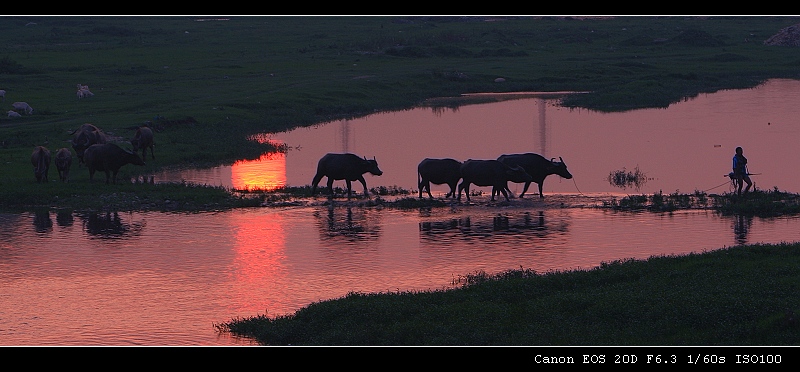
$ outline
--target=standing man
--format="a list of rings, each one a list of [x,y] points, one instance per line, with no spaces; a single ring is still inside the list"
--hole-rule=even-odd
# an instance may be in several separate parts
[[[733,158],[733,169],[734,179],[736,183],[737,189],[737,194],[742,196],[742,191],[743,183],[748,183],[744,190],[745,195],[748,192],[752,185],[747,168],[747,159],[743,155],[743,151],[742,147],[736,147],[735,152],[736,152]]]

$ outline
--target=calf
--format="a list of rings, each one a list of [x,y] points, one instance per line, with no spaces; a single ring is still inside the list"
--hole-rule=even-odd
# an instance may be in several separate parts
[[[69,174],[70,169],[72,161],[72,155],[71,151],[67,148],[61,148],[56,152],[55,159],[55,163],[57,170],[59,174],[59,177],[62,182],[68,182]]]
[[[140,148],[142,152],[142,159],[146,159],[146,152],[149,147],[151,155],[151,159],[154,159],[154,154],[153,150],[154,146],[154,136],[152,131],[149,127],[143,126],[144,127],[139,127],[130,142],[131,142],[133,148],[133,152],[137,152]]]
[[[39,183],[48,181],[48,174],[49,168],[51,161],[51,156],[50,152],[46,147],[42,146],[36,146],[33,151],[31,157],[31,162],[34,168],[34,174],[36,179]]]

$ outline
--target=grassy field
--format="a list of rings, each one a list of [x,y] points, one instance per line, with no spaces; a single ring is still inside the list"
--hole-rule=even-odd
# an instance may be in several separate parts
[[[93,123],[122,142],[131,138],[136,127],[149,121],[156,130],[156,158],[143,167],[124,166],[119,177],[124,180],[168,166],[189,167],[229,164],[238,159],[257,159],[264,151],[281,151],[280,144],[263,144],[247,139],[254,134],[280,131],[346,117],[356,117],[383,110],[401,110],[425,103],[427,99],[479,92],[548,91],[585,91],[591,93],[571,96],[563,105],[605,111],[665,106],[700,93],[722,89],[750,87],[768,78],[800,78],[800,56],[796,48],[764,45],[763,41],[786,27],[800,23],[800,17],[626,17],[602,19],[511,17],[495,19],[472,17],[233,17],[225,20],[194,17],[0,17],[0,89],[6,90],[3,113],[17,100],[30,103],[34,114],[13,119],[0,114],[0,186],[15,196],[0,199],[0,208],[58,207],[82,208],[64,204],[66,194],[88,199],[93,195],[111,193],[123,186],[88,185],[88,171],[73,165],[73,182],[53,189],[36,185],[29,159],[34,145],[45,145],[52,150],[69,145],[70,133],[84,123]],[[175,189],[154,185],[147,192],[154,197],[172,200]],[[88,85],[94,96],[78,100],[76,84]],[[201,199],[215,191],[195,189],[182,190]],[[438,100],[436,105],[449,105],[448,100]]]
[[[463,286],[457,289],[442,291],[384,293],[352,293],[339,299],[313,303],[291,315],[271,317],[265,315],[244,319],[235,319],[217,326],[220,330],[253,338],[265,345],[337,345],[580,346],[738,346],[800,345],[800,321],[795,313],[800,309],[800,298],[795,295],[800,285],[800,243],[744,246],[682,256],[665,256],[605,263],[596,269],[562,272],[538,273],[523,269],[495,274],[477,273],[460,278]]]
[[[763,45],[765,40],[782,29],[800,23],[800,17],[625,17],[597,19],[518,17],[491,19],[476,17],[233,17],[225,20],[194,17],[19,17],[0,17],[0,89],[6,90],[3,113],[16,101],[27,101],[35,111],[20,118],[0,117],[0,210],[60,209],[87,210],[215,210],[259,205],[263,197],[244,197],[221,188],[181,185],[89,182],[87,169],[73,166],[71,183],[59,183],[52,168],[48,184],[36,184],[29,158],[34,146],[69,147],[70,133],[84,123],[94,124],[124,143],[141,124],[156,128],[156,158],[142,167],[124,166],[118,178],[128,179],[166,167],[197,167],[229,164],[238,159],[254,159],[268,151],[281,151],[281,145],[248,140],[251,135],[426,104],[447,106],[449,100],[428,100],[474,92],[585,91],[563,101],[563,105],[606,112],[665,106],[702,93],[754,86],[770,77],[800,79],[800,48]],[[798,345],[798,331],[793,312],[798,309],[798,245],[750,246],[698,255],[606,264],[596,271],[538,274],[526,271],[466,276],[464,289],[427,293],[354,294],[343,299],[313,304],[290,317],[239,319],[219,326],[221,330],[254,337],[266,344],[592,345]],[[664,198],[625,199],[623,207],[663,206]],[[88,85],[96,95],[78,100],[75,85]]]

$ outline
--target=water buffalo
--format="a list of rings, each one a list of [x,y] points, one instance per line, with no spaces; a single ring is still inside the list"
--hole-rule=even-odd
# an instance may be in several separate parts
[[[450,190],[445,197],[454,196],[461,176],[460,168],[462,164],[461,162],[450,158],[440,159],[425,158],[418,164],[418,177],[419,197],[423,199],[423,188],[427,193],[431,199],[433,198],[430,191],[430,182],[437,185],[446,184],[450,186]]]
[[[555,174],[566,179],[571,179],[573,176],[568,170],[566,165],[561,158],[557,162],[553,159],[549,160],[538,154],[532,153],[524,153],[520,154],[515,154],[501,155],[497,160],[510,166],[520,166],[533,178],[525,183],[523,190],[519,197],[522,198],[532,182],[537,183],[540,197],[544,197],[542,192],[544,179],[549,175]],[[514,182],[522,182],[520,181],[511,181]]]
[[[369,197],[366,182],[362,175],[368,172],[378,176],[384,174],[378,167],[376,159],[369,160],[350,153],[328,153],[321,158],[318,163],[317,170],[312,182],[312,197],[316,192],[317,185],[323,177],[327,177],[327,184],[331,198],[333,195],[332,183],[336,180],[346,180],[348,195],[348,201],[351,197],[351,181],[359,181],[363,185],[365,197]]]
[[[56,152],[55,159],[55,163],[57,170],[59,174],[59,179],[64,182],[68,182],[69,174],[70,169],[72,161],[72,155],[71,151],[67,148],[61,148]]]
[[[97,144],[90,146],[85,150],[84,157],[85,164],[89,170],[89,178],[92,182],[95,171],[104,171],[106,175],[106,185],[111,181],[115,184],[118,171],[123,165],[130,164],[143,166],[146,164],[139,155],[128,150],[124,149],[113,143],[108,143],[104,144]]]
[[[92,124],[86,123],[73,132],[72,146],[75,151],[79,161],[79,165],[84,162],[84,151],[89,147],[95,144],[104,144],[108,141],[104,132]]]
[[[51,161],[51,156],[50,152],[46,147],[42,146],[36,146],[33,151],[31,157],[31,162],[34,168],[34,174],[37,182],[48,182],[48,174],[49,168]]]
[[[153,150],[154,146],[154,138],[153,131],[148,127],[144,126],[138,128],[134,136],[130,141],[133,148],[133,152],[137,152],[140,148],[142,152],[142,159],[146,159],[146,152],[149,147],[151,155],[151,159],[154,159],[154,154]]]
[[[460,169],[463,181],[458,188],[458,198],[459,202],[461,198],[461,191],[465,189],[468,202],[470,200],[469,189],[470,184],[474,184],[477,186],[492,186],[492,195],[491,200],[494,201],[494,197],[495,191],[502,192],[508,202],[509,198],[506,189],[507,182],[530,182],[532,178],[522,167],[518,166],[511,167],[497,160],[473,160],[471,159],[464,162]]]

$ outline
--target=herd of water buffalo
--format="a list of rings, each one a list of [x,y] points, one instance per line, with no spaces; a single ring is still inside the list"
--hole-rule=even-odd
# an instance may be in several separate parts
[[[557,162],[554,158],[549,160],[538,154],[530,153],[501,155],[497,160],[476,160],[470,159],[463,162],[449,158],[439,159],[425,158],[418,165],[418,177],[419,197],[422,198],[425,190],[431,199],[430,184],[447,184],[451,189],[444,197],[457,196],[457,200],[461,201],[461,194],[463,190],[470,201],[470,185],[483,186],[492,186],[491,200],[501,193],[509,200],[508,182],[524,183],[524,188],[519,197],[523,197],[532,182],[537,184],[540,197],[542,197],[543,182],[548,175],[555,174],[570,180],[572,176],[561,156]],[[345,180],[349,200],[352,193],[351,181],[359,181],[364,189],[364,195],[368,196],[367,186],[363,174],[369,173],[379,176],[384,173],[378,167],[376,158],[370,159],[352,154],[328,153],[319,160],[316,173],[312,181],[312,196],[316,194],[317,186],[323,177],[327,177],[327,184],[331,197],[333,192],[332,185],[335,180]]]
[[[155,159],[153,151],[154,145],[153,131],[147,126],[138,127],[135,134],[130,140],[133,150],[127,150],[110,141],[106,133],[94,125],[86,123],[72,133],[71,145],[78,159],[78,164],[85,164],[89,172],[89,178],[91,182],[96,171],[106,172],[106,183],[116,183],[117,174],[120,168],[126,164],[145,165],[146,152],[149,148],[151,159]],[[37,182],[47,182],[51,161],[51,152],[46,146],[36,146],[32,152],[31,160]],[[72,163],[72,153],[68,148],[64,147],[56,150],[54,161],[61,181],[68,182],[70,170]],[[141,158],[138,154],[140,148],[142,152]]]
[[[509,201],[508,182],[525,183],[519,198],[523,197],[532,183],[538,184],[539,197],[543,197],[543,182],[548,175],[554,174],[569,180],[572,176],[563,160],[547,159],[536,153],[506,154],[491,160],[467,160],[463,162],[449,158],[439,159],[425,158],[418,165],[419,198],[423,198],[423,191],[431,198],[430,184],[446,184],[451,188],[445,197],[456,197],[460,202],[462,190],[466,197],[470,201],[470,185],[492,187],[491,201],[501,193]],[[78,164],[85,164],[89,172],[89,178],[91,182],[96,171],[106,172],[106,183],[115,183],[119,169],[126,164],[145,165],[146,153],[150,150],[151,158],[155,160],[153,131],[147,126],[138,127],[134,136],[130,140],[133,150],[126,150],[111,141],[99,127],[86,123],[72,133],[71,145],[78,159]],[[379,176],[383,174],[375,158],[369,159],[348,153],[328,153],[319,160],[316,173],[312,181],[312,196],[316,194],[318,185],[323,177],[327,177],[327,185],[330,195],[333,195],[333,181],[340,180],[346,181],[348,200],[352,195],[352,181],[358,181],[363,185],[364,193],[368,198],[368,189],[363,175],[369,173]],[[51,161],[51,151],[43,146],[37,146],[32,153],[31,160],[37,182],[46,182]],[[61,181],[68,182],[73,153],[65,147],[57,150],[55,154],[55,164]]]

